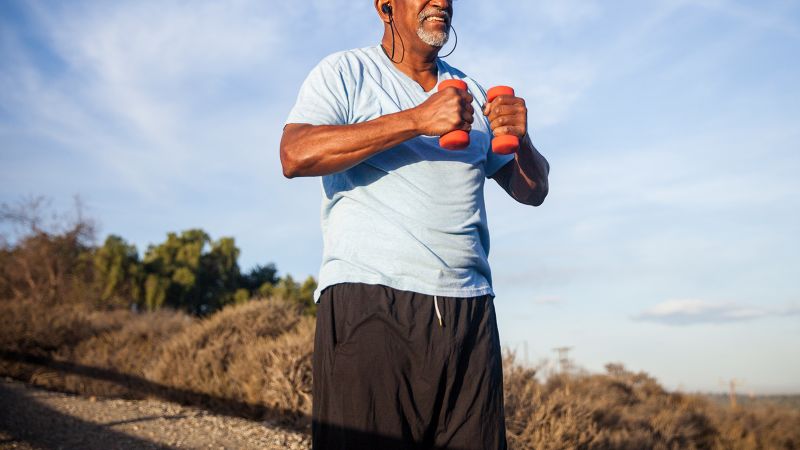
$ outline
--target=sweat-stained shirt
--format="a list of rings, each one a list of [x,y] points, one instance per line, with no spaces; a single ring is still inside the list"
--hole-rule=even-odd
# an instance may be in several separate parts
[[[488,120],[481,112],[486,96],[484,89],[463,73],[437,58],[438,80],[459,79],[465,81],[474,98],[475,119],[470,135],[470,146],[462,150],[446,150],[438,145],[439,136],[419,136],[378,153],[349,169],[322,177],[321,225],[323,238],[323,257],[314,298],[318,303],[321,292],[328,286],[346,281],[384,285],[397,289],[430,295],[466,297],[494,294],[488,258],[490,242],[483,190],[485,180],[515,156],[494,154],[491,150],[491,132]],[[286,123],[303,123],[315,125],[343,125],[364,122],[414,107],[422,103],[436,91],[435,87],[428,92],[394,66],[378,45],[335,53],[325,58],[313,69],[304,82]]]

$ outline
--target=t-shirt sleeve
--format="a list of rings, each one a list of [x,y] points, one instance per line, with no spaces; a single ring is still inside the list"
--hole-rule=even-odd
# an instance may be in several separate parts
[[[486,150],[486,158],[484,170],[487,178],[491,177],[502,167],[514,159],[514,154],[503,155],[494,153],[491,148],[491,137],[492,139],[490,123],[488,119],[480,110],[476,110],[476,115],[485,121],[486,127],[490,134],[490,139],[489,144]],[[480,92],[480,106],[483,106],[487,100],[487,96],[486,92],[482,86],[476,82],[475,83]]]
[[[328,57],[315,66],[302,84],[295,104],[291,110],[285,123],[305,123],[313,125],[343,125],[348,123],[349,111],[348,91],[342,67],[335,59]]]

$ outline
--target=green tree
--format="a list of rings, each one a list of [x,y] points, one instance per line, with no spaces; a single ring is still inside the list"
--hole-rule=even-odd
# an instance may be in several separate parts
[[[145,305],[148,310],[151,311],[158,309],[163,306],[166,300],[166,296],[169,280],[153,273],[147,276],[145,283]]]
[[[179,235],[175,233],[168,233],[166,241],[158,245],[152,245],[148,247],[144,259],[145,271],[148,275],[146,288],[148,308],[157,308],[163,305],[184,309],[196,313],[204,312],[210,308],[201,298],[197,298],[197,287],[198,275],[201,270],[201,256],[204,248],[210,240],[208,234],[199,229],[191,229],[183,232]]]
[[[311,315],[315,315],[316,311],[316,304],[314,301],[314,293],[317,287],[317,281],[311,276],[309,276],[300,287],[298,301],[303,307],[305,313]]]
[[[277,270],[274,264],[271,263],[266,265],[257,265],[246,274],[243,274],[239,283],[240,287],[248,290],[251,296],[263,295],[264,290],[268,290],[278,282],[277,274]]]
[[[212,241],[208,234],[199,229],[191,229],[180,233],[168,233],[167,240],[161,244],[149,247],[145,255],[144,262],[149,282],[148,287],[148,306],[164,304],[172,307],[185,309],[196,314],[206,314],[243,298],[244,294],[237,293],[242,276],[237,261],[240,253],[233,238],[225,237]],[[152,277],[157,277],[159,281],[154,281]]]
[[[316,313],[316,305],[313,298],[314,292],[317,286],[316,280],[311,275],[301,284],[296,283],[291,275],[287,275],[280,279],[277,284],[272,287],[266,289],[262,289],[262,294],[272,297],[282,298],[298,305],[304,313],[312,315]]]
[[[106,239],[103,246],[99,247],[94,253],[93,259],[94,271],[94,283],[102,303],[109,304],[122,304],[135,303],[141,305],[145,300],[142,287],[144,279],[144,272],[135,246],[129,244],[121,237],[114,235],[109,235]]]

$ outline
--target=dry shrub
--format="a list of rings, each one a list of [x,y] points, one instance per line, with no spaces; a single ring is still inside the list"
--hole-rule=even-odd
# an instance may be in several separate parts
[[[598,431],[592,419],[592,411],[584,404],[576,402],[577,398],[568,399],[565,391],[551,388],[547,393],[535,377],[536,370],[522,367],[515,362],[513,353],[508,353],[504,358],[504,388],[507,435],[510,447],[516,449],[530,448],[541,449],[585,448]]]
[[[262,300],[229,307],[187,328],[168,343],[160,360],[146,371],[147,378],[155,382],[188,392],[205,394],[201,401],[216,410],[262,419],[266,418],[302,425],[299,421],[310,411],[310,390],[312,338],[313,332],[312,319],[302,317],[295,306],[281,300]]]
[[[117,396],[132,398],[141,398],[146,388],[142,386],[145,378],[145,369],[162,358],[164,346],[170,339],[195,322],[193,318],[185,313],[172,310],[163,310],[145,314],[130,314],[126,321],[120,328],[96,335],[83,341],[77,346],[62,350],[56,353],[56,359],[76,363],[82,366],[103,369],[121,375],[110,380],[106,380],[77,375],[65,375],[64,386],[69,391],[80,392],[86,395]]]
[[[45,306],[32,302],[0,301],[0,351],[50,359],[50,366],[0,357],[0,373],[52,388],[97,395],[140,396],[148,394],[192,404],[204,405],[216,411],[307,428],[311,402],[311,360],[315,319],[300,315],[296,305],[277,300],[263,300],[232,306],[201,320],[166,310],[155,313],[138,314],[127,311],[97,311],[81,304]],[[606,365],[607,373],[597,374],[575,373],[553,375],[540,382],[536,370],[516,364],[513,353],[504,357],[505,408],[509,443],[515,449],[741,449],[800,449],[800,411],[783,407],[756,404],[731,410],[711,402],[702,396],[668,392],[646,373],[632,373],[619,364]],[[82,375],[69,370],[59,370],[58,364],[91,369]]]
[[[102,312],[93,310],[85,304],[66,304],[46,305],[39,302],[22,300],[16,301],[0,301],[0,349],[41,354],[78,345],[82,341],[100,333],[121,327],[129,313],[125,311]]]
[[[750,407],[732,411],[714,404],[702,396],[667,392],[649,374],[628,372],[621,364],[608,364],[606,374],[555,374],[542,383],[535,378],[536,369],[523,368],[515,363],[513,354],[509,353],[504,358],[506,418],[509,442],[512,448],[541,450],[570,448],[587,449],[740,449],[744,450],[800,448],[800,411],[768,405],[758,408]]]
[[[92,276],[91,251],[95,237],[95,224],[83,216],[82,201],[76,196],[73,212],[65,214],[53,213],[50,221],[46,213],[50,203],[43,197],[22,198],[16,205],[0,204],[0,256],[0,298],[18,301],[32,300],[48,304],[85,303]],[[11,243],[8,234],[16,236]],[[15,233],[8,233],[10,227]]]
[[[600,449],[640,449],[644,448],[677,449],[711,448],[717,435],[716,430],[702,411],[694,409],[682,396],[666,392],[654,379],[643,373],[633,374],[616,365],[610,365],[609,374],[559,374],[549,377],[544,384],[534,378],[535,370],[521,368],[514,363],[512,354],[505,358],[506,374],[505,387],[509,440],[518,448],[552,449],[571,448]]]
[[[0,373],[30,382],[42,387],[91,395],[121,396],[140,399],[142,393],[133,391],[130,376],[142,377],[143,367],[159,357],[161,344],[177,331],[190,323],[192,319],[185,314],[167,311],[143,315],[124,310],[96,310],[82,303],[48,305],[32,301],[0,301],[0,350],[15,353],[17,358],[0,358]],[[95,377],[96,369],[103,370],[104,377]],[[67,364],[68,370],[58,367],[59,363]]]
[[[281,417],[276,419],[301,426],[309,425],[307,420],[311,412],[311,363],[315,322],[311,317],[303,317],[293,330],[276,338],[259,338],[251,345],[245,347],[240,357],[232,361],[228,373],[230,378],[240,382],[240,397],[244,402],[261,404],[276,412],[282,411]]]
[[[735,409],[723,408],[709,404],[708,413],[721,429],[720,448],[739,450],[774,449],[800,449],[800,410],[772,405],[750,405],[745,408],[740,407]]]

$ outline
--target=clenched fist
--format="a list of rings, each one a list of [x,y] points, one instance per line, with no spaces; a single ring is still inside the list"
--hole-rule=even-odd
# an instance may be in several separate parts
[[[455,130],[463,130],[469,132],[474,119],[474,109],[471,104],[474,98],[468,91],[456,89],[451,87],[433,94],[423,103],[412,109],[419,134],[431,136],[440,136]]]
[[[500,95],[484,105],[483,112],[490,122],[490,128],[495,136],[508,135],[512,135],[517,136],[521,141],[527,133],[527,110],[524,99],[515,96],[507,95]]]

